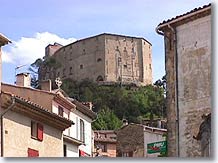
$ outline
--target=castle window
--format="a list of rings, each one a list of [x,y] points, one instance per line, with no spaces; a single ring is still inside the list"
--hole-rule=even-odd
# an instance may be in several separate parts
[[[99,76],[98,76],[96,80],[97,82],[102,81],[103,81],[103,77],[101,75]]]
[[[85,55],[86,53],[85,49],[83,49],[83,53],[81,54]]]
[[[72,60],[72,52],[70,52],[70,60]]]
[[[102,60],[103,59],[99,58],[98,57],[97,62],[101,62]]]
[[[83,69],[83,65],[81,63],[80,68],[81,69]]]
[[[66,69],[64,67],[63,72],[63,77],[65,77],[65,73]]]
[[[127,68],[127,65],[125,63],[124,68]]]
[[[126,47],[124,47],[124,52],[127,52]]]
[[[72,67],[70,67],[70,73],[68,74],[72,75]]]
[[[151,69],[151,64],[149,64],[149,68]]]

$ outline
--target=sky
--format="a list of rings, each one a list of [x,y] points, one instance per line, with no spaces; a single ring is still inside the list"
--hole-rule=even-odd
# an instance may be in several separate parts
[[[152,43],[153,82],[161,78],[165,73],[165,64],[164,43],[163,36],[159,35],[154,31],[157,25],[165,20],[172,18],[185,13],[193,9],[214,2],[210,0],[181,0],[177,1],[173,0],[93,0],[39,0],[35,1],[25,0],[14,1],[10,0],[1,0],[0,11],[0,32],[13,42],[3,47],[2,64],[2,82],[13,84],[15,80],[15,74],[17,73],[26,72],[26,70],[35,60],[44,56],[46,46],[55,42],[66,45],[80,39],[104,33],[108,33],[132,36],[138,37],[142,37]],[[14,69],[18,66],[23,66],[16,70]]]

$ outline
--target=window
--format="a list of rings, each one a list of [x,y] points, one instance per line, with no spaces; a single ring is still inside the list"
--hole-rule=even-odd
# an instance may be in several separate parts
[[[124,68],[127,68],[127,65],[125,63]]]
[[[68,74],[72,75],[72,67],[70,67],[70,73]]]
[[[103,152],[107,152],[107,145],[105,144],[100,144],[98,145],[99,147],[102,151]]]
[[[149,68],[151,69],[151,64],[149,64]]]
[[[58,115],[63,116],[63,112],[64,112],[63,108],[60,106],[58,106]]]
[[[85,142],[85,133],[84,135],[85,130],[84,125],[84,121],[80,119],[80,140],[83,142]]]
[[[83,53],[81,54],[85,55],[86,53],[85,49],[83,49]]]
[[[39,123],[37,123],[33,121],[31,121],[31,137],[40,141],[44,140],[43,139],[43,125]]]
[[[122,155],[124,157],[133,157],[133,152],[131,151],[129,152],[123,152]]]
[[[66,69],[64,67],[63,72],[63,77],[65,77],[65,73]]]
[[[127,52],[126,47],[124,47],[124,52]]]
[[[36,150],[29,148],[28,149],[27,153],[28,151],[28,157],[39,157],[39,152]]]
[[[60,72],[57,72],[57,77],[60,77]]]
[[[96,80],[97,82],[102,81],[104,81],[103,77],[101,75],[99,76],[98,76]]]
[[[80,65],[80,69],[83,69],[83,65]]]
[[[67,155],[67,147],[65,143],[64,145],[63,149],[64,155],[65,158]]]
[[[99,58],[98,57],[97,62],[101,62],[102,60],[103,59]]]

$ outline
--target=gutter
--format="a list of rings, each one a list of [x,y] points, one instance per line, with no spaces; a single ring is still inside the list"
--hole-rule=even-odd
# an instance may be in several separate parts
[[[177,40],[176,29],[171,26],[170,23],[166,23],[168,24],[158,26],[156,29],[156,32],[161,35],[164,36],[169,39],[168,37],[164,35],[164,32],[161,32],[160,29],[161,28],[165,26],[166,26],[172,31],[173,35],[173,44],[175,51],[174,49],[175,63],[174,61],[176,74],[176,79],[175,83],[176,83],[175,89],[176,101],[176,120],[177,136],[177,157],[180,157],[180,147],[179,142],[180,144],[179,133],[179,108],[178,91],[178,59],[177,44]]]
[[[3,157],[3,152],[4,154],[3,150],[4,152],[4,142],[3,144],[4,139],[2,138],[4,138],[3,131],[3,116],[10,110],[15,106],[15,97],[13,96],[11,97],[12,101],[12,103],[3,113],[2,112],[0,116],[1,120],[1,157]]]

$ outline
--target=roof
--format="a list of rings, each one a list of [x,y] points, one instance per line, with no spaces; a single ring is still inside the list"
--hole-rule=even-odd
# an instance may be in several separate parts
[[[6,44],[11,43],[11,42],[7,37],[0,33],[0,46],[4,46]]]
[[[7,86],[16,88],[21,89],[39,92],[42,93],[44,93],[54,96],[54,99],[58,100],[56,101],[60,101],[62,102],[61,104],[65,106],[63,107],[69,108],[67,109],[73,108],[76,106],[66,98],[59,94],[59,92],[62,93],[60,90],[56,90],[53,92],[48,91],[44,90],[34,89],[35,88],[21,86],[8,84],[4,83],[2,83],[2,85],[6,85]]]
[[[62,47],[58,49],[55,53],[62,50],[64,48],[73,44],[75,44],[79,42],[94,38],[101,36],[107,35],[108,36],[115,36],[116,38],[116,36],[129,38],[142,39],[151,45],[152,45],[149,41],[142,37],[129,36],[125,35],[116,34],[108,33],[103,33],[93,36],[91,36],[86,38],[80,39],[74,42]]]
[[[68,98],[72,103],[76,105],[76,110],[78,110],[84,114],[89,117],[93,120],[97,118],[97,114],[91,110],[86,106],[84,105],[80,102],[72,98]]]
[[[18,106],[21,105],[26,107],[16,107],[12,110],[23,113],[24,115],[27,114],[31,116],[29,117],[36,117],[40,119],[42,121],[47,122],[50,124],[54,125],[56,128],[64,130],[65,129],[71,126],[74,122],[68,119],[51,112],[39,105],[23,98],[15,95],[11,93],[5,92],[2,91],[1,97],[4,96],[6,97],[6,101],[2,100],[3,101],[1,105],[2,105],[3,108],[7,108],[11,100],[10,101],[8,97],[13,97],[15,100],[15,102]]]
[[[170,19],[166,20],[165,20],[157,26],[158,31],[159,30],[163,30],[161,29],[169,24],[173,24],[179,26],[177,25],[183,24],[198,18],[202,17],[206,15],[209,15],[211,12],[211,3],[207,4],[209,5],[205,5],[201,7],[197,8],[194,9],[188,12],[181,15],[179,15]]]
[[[58,89],[51,92],[50,91],[34,89],[35,88],[20,86],[14,85],[3,83],[1,84],[4,85],[16,88],[23,89],[27,89],[31,91],[35,91],[44,93],[49,94],[53,96],[54,96],[55,101],[67,108],[69,109],[74,108],[76,104],[76,109],[83,113],[84,114],[88,116],[92,119],[96,119],[97,115],[96,113],[95,113],[86,106],[81,103],[78,101],[74,99],[68,97],[64,97],[67,95],[62,89]],[[60,93],[64,94],[62,95],[58,94]]]

